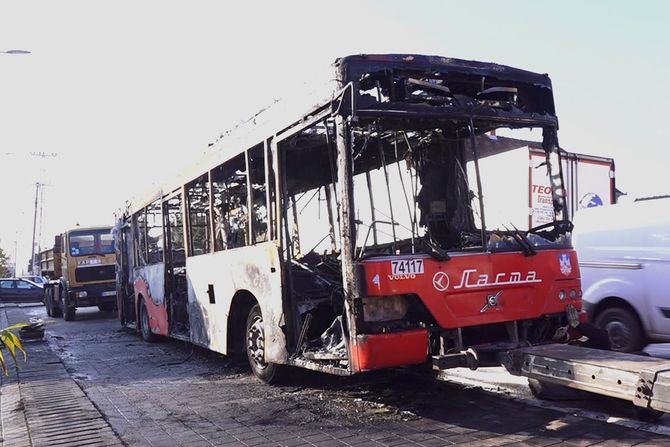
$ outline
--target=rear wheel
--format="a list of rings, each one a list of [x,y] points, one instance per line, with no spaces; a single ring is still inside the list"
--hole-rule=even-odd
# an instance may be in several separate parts
[[[628,353],[641,351],[644,346],[644,338],[641,326],[635,315],[630,311],[622,307],[610,307],[598,314],[595,320],[595,324],[608,332],[609,337],[612,350],[620,352],[628,352]]]
[[[53,314],[53,303],[52,296],[53,290],[49,291],[46,291],[44,299],[44,302],[47,316],[51,317],[55,316]]]
[[[75,316],[76,308],[71,302],[69,291],[66,288],[64,291],[62,303],[64,318],[65,321],[75,321]]]
[[[103,304],[99,304],[98,307],[100,311],[105,312],[113,312],[115,307],[115,304],[113,303],[105,303]]]
[[[61,282],[58,286],[53,288],[51,293],[50,300],[52,316],[56,318],[62,318],[63,316],[62,301],[63,303],[63,295],[66,291],[65,285]],[[58,296],[60,303],[56,301],[55,296]]]
[[[146,306],[143,301],[140,306],[140,328],[142,337],[145,341],[150,342],[156,341],[157,337],[151,330],[149,316]]]
[[[247,320],[246,329],[246,347],[247,357],[251,368],[254,375],[264,382],[269,384],[278,383],[284,378],[286,366],[266,362],[265,357],[265,338],[262,314],[258,303],[250,309]]]
[[[54,295],[56,292],[55,288],[53,294],[51,295],[48,300],[50,305],[51,311],[51,315],[55,318],[59,318],[63,317],[63,314],[61,306],[58,302],[55,301]]]

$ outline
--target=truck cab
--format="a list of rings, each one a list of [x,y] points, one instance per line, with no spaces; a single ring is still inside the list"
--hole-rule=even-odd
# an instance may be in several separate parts
[[[68,231],[56,237],[54,248],[54,256],[59,256],[58,271],[54,273],[57,280],[51,281],[53,292],[47,293],[46,301],[47,313],[51,316],[62,316],[69,321],[74,320],[77,307],[96,306],[103,311],[113,311],[116,305],[115,270],[115,258],[114,240],[109,226],[99,227],[78,227]]]

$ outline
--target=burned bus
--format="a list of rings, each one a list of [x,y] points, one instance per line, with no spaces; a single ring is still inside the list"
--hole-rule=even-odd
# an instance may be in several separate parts
[[[159,336],[175,337],[224,354],[245,352],[255,376],[268,383],[280,380],[289,367],[301,367],[344,376],[384,368],[433,363],[435,368],[500,365],[502,354],[515,348],[552,342],[558,333],[565,342],[566,311],[574,316],[582,309],[579,268],[571,242],[572,223],[564,218],[565,202],[552,85],[548,76],[501,65],[433,56],[393,55],[349,55],[334,62],[336,84],[328,97],[301,114],[280,113],[273,119],[271,110],[217,141],[198,164],[120,211],[115,231],[117,255],[117,297],[122,323],[137,330],[148,342]],[[551,210],[548,223],[522,231],[505,219],[505,203],[487,203],[478,163],[483,158],[511,149],[510,140],[527,138],[537,134],[546,158],[540,169],[551,188]],[[505,188],[508,173],[500,171],[494,177],[498,188]]]

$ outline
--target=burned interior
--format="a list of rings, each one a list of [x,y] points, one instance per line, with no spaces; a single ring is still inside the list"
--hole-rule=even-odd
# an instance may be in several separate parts
[[[124,322],[148,327],[148,312],[135,301],[139,294],[157,290],[154,302],[168,321],[167,334],[211,347],[215,337],[229,337],[216,347],[225,353],[245,348],[264,369],[266,339],[280,340],[271,360],[344,374],[406,363],[405,359],[367,367],[353,365],[352,346],[362,339],[392,340],[400,333],[417,333],[412,346],[416,361],[425,361],[427,343],[431,353],[443,353],[468,347],[547,340],[562,317],[536,318],[543,309],[486,319],[476,318],[487,292],[459,295],[434,286],[433,274],[437,268],[462,273],[464,267],[454,268],[457,258],[479,259],[483,266],[495,252],[513,252],[515,259],[527,260],[549,248],[569,248],[570,223],[563,219],[562,175],[551,86],[549,77],[498,65],[429,56],[351,56],[337,61],[337,88],[334,95],[277,132],[260,135],[262,129],[236,142],[223,141],[215,157],[174,187],[155,195],[132,212],[127,211],[120,232],[119,270]],[[548,224],[526,230],[496,219],[488,202],[479,161],[528,143],[514,132],[535,128],[547,157],[540,167],[551,181]],[[393,289],[389,282],[413,279],[403,263],[432,263],[431,274]],[[374,263],[388,277],[387,289],[369,293],[374,276],[363,277]],[[452,312],[450,299],[457,295],[461,305],[478,307]],[[245,279],[235,286],[230,267],[250,266],[233,274]],[[510,272],[502,268],[488,273],[497,278]],[[230,286],[234,297],[221,296],[222,290]],[[244,330],[251,320],[252,341]],[[268,263],[260,267],[259,259],[267,255]],[[259,322],[266,309],[265,330]],[[217,307],[231,299],[230,309]],[[534,266],[521,271],[535,274]],[[483,287],[494,288],[484,279]]]
[[[553,101],[548,77],[497,65],[438,58],[386,56],[382,59],[358,56],[338,61],[342,92],[332,104],[333,111],[347,115],[346,147],[351,159],[354,225],[352,233],[355,262],[387,255],[422,254],[447,261],[453,252],[522,251],[530,257],[538,249],[564,244],[570,226],[562,221],[561,176]],[[278,144],[282,178],[282,236],[293,310],[299,316],[293,332],[297,349],[306,359],[330,361],[342,366],[346,365],[344,302],[339,209],[342,203],[338,194],[338,153],[335,118],[325,115]],[[546,168],[553,180],[555,223],[536,230],[521,231],[513,227],[487,229],[477,161],[505,149],[505,139],[490,139],[486,135],[501,129],[538,128],[547,157]],[[359,302],[362,332],[372,334],[436,325],[417,296],[407,296],[400,300],[390,299],[375,303]],[[519,329],[500,324],[484,330],[447,335],[453,347],[504,340],[542,338],[549,329],[526,324]]]

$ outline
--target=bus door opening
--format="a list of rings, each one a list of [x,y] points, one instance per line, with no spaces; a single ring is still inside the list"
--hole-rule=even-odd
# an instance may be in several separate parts
[[[166,266],[165,270],[166,278],[165,284],[168,314],[169,328],[171,334],[188,336],[190,329],[188,306],[188,299],[185,254],[182,215],[182,195],[179,193],[164,201],[163,210],[166,245],[165,249],[166,257]]]

